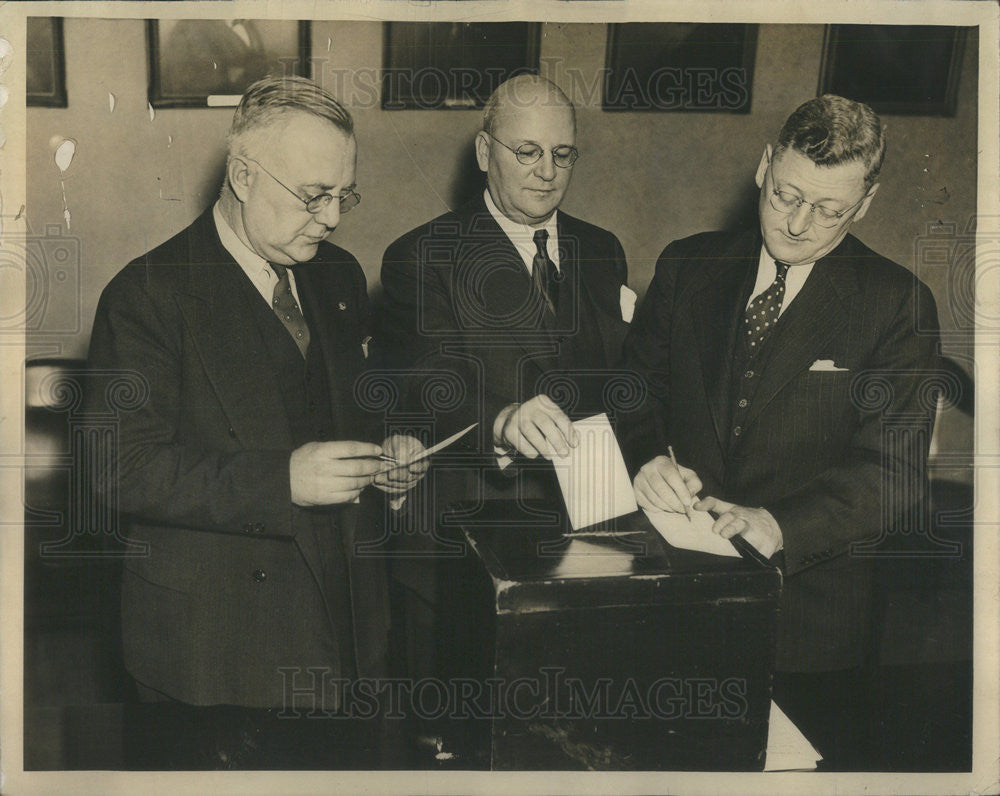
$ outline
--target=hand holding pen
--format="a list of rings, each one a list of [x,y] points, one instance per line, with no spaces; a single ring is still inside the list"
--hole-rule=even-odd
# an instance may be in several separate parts
[[[633,484],[637,503],[642,508],[654,511],[663,511],[683,513],[691,519],[691,507],[703,485],[694,470],[678,465],[672,449],[668,446],[669,456],[658,456],[646,463],[637,474]]]

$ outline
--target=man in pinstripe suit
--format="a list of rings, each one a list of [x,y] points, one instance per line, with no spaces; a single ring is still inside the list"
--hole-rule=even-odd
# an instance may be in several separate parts
[[[936,308],[930,291],[911,272],[872,251],[847,231],[868,212],[886,147],[881,120],[866,105],[829,95],[807,101],[788,118],[774,145],[766,145],[757,170],[759,229],[705,233],[671,243],[660,256],[654,278],[625,343],[626,362],[646,379],[650,399],[625,435],[625,450],[636,472],[634,486],[640,507],[671,511],[706,510],[717,516],[713,530],[727,538],[739,534],[782,568],[785,577],[778,628],[775,697],[812,740],[830,767],[855,767],[863,748],[864,692],[871,612],[871,558],[859,555],[857,543],[879,539],[887,528],[901,530],[919,514],[935,402],[927,380],[934,368],[938,342]],[[905,447],[887,441],[885,418],[906,417],[925,433]],[[677,468],[666,454],[668,443],[676,451]]]

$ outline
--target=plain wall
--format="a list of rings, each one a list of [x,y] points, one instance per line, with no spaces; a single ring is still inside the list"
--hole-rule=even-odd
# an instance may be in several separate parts
[[[29,334],[29,351],[84,357],[99,291],[125,263],[179,231],[215,199],[222,176],[223,142],[233,109],[158,109],[151,119],[147,101],[146,32],[143,20],[68,19],[64,23],[69,107],[27,109],[27,221],[32,235],[67,235],[79,251],[79,274],[53,288],[51,307],[78,315],[78,323],[64,324],[55,312],[46,313],[40,328]],[[725,225],[754,207],[753,175],[764,145],[798,104],[816,94],[822,55],[822,25],[760,25],[750,113],[603,112],[599,78],[605,62],[606,24],[543,24],[541,55],[544,73],[561,85],[578,105],[578,143],[581,153],[563,209],[617,233],[629,261],[631,286],[644,295],[658,254],[673,239]],[[359,146],[358,180],[363,202],[343,219],[332,239],[358,256],[376,293],[382,252],[397,236],[453,206],[479,180],[470,143],[482,120],[479,110],[382,111],[378,104],[377,73],[383,61],[383,28],[380,22],[312,22],[314,77],[341,97],[355,113]],[[854,233],[875,250],[920,273],[935,293],[946,338],[945,349],[972,373],[972,336],[962,331],[970,322],[952,308],[958,280],[954,268],[919,264],[916,252],[931,223],[945,222],[965,231],[976,211],[977,109],[977,41],[974,30],[966,43],[955,117],[886,116],[891,142],[878,196]],[[945,414],[939,430],[943,448],[971,452],[971,424]],[[77,155],[64,175],[53,160],[53,141],[65,137],[77,141]],[[72,226],[67,230],[63,215],[63,184]],[[67,290],[79,278],[79,300]]]

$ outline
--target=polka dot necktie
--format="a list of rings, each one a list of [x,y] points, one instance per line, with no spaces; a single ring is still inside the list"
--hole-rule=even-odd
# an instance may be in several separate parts
[[[743,322],[743,328],[748,349],[753,354],[759,350],[777,323],[785,291],[785,280],[790,264],[776,261],[776,277],[768,288],[751,301],[746,311]]]
[[[273,263],[268,264],[279,279],[274,288],[272,306],[279,319],[292,336],[303,357],[306,357],[310,339],[309,329],[292,291],[289,277],[285,266]]]
[[[536,246],[536,253],[533,259],[532,270],[532,278],[546,302],[548,308],[554,315],[558,304],[558,272],[554,264],[548,255],[547,250],[548,231],[543,228],[534,233],[533,240]]]

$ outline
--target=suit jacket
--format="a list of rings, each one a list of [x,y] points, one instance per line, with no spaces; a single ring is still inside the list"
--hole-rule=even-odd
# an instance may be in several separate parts
[[[560,212],[557,217],[561,275],[557,317],[549,316],[517,250],[487,209],[481,194],[471,203],[416,228],[387,247],[380,276],[386,299],[385,327],[379,334],[386,348],[386,359],[400,375],[400,407],[413,423],[426,423],[428,442],[439,440],[476,421],[479,425],[456,450],[459,462],[441,457],[407,504],[411,526],[400,538],[402,550],[428,552],[445,536],[439,518],[453,500],[543,498],[558,501],[559,492],[550,463],[521,457],[502,474],[497,467],[493,444],[493,421],[502,408],[545,392],[573,418],[614,408],[615,397],[629,390],[615,388],[622,375],[615,371],[628,325],[621,318],[620,289],[627,281],[627,266],[621,245],[614,234]],[[436,578],[416,558],[405,557],[392,564],[393,575],[431,601],[438,599]]]
[[[702,493],[740,504],[768,508],[782,529],[785,579],[778,636],[778,669],[800,671],[846,668],[862,663],[870,616],[870,560],[852,551],[852,543],[878,539],[885,525],[918,517],[918,504],[925,499],[925,466],[935,405],[932,372],[936,366],[937,318],[933,295],[912,273],[871,251],[851,235],[815,265],[803,288],[778,321],[741,429],[730,428],[731,407],[742,397],[731,394],[735,337],[756,272],[761,245],[759,230],[705,233],[672,243],[660,256],[652,282],[626,341],[626,365],[644,376],[651,399],[628,423],[626,451],[634,470],[672,445],[680,463],[696,470],[704,485]],[[911,445],[900,445],[888,435],[890,417],[922,432]],[[839,370],[815,370],[817,360],[831,360]]]
[[[113,412],[118,417],[119,452],[96,484],[129,521],[129,537],[148,544],[148,555],[126,561],[123,584],[123,643],[127,668],[141,682],[187,703],[270,707],[283,704],[292,687],[308,692],[312,682],[304,667],[315,666],[336,677],[341,670],[332,612],[354,610],[358,669],[363,674],[377,668],[383,657],[388,622],[382,570],[376,560],[349,558],[352,605],[331,604],[323,585],[325,540],[315,532],[317,510],[328,514],[330,533],[338,534],[346,551],[368,531],[357,504],[313,510],[291,503],[288,465],[293,446],[287,412],[265,354],[264,337],[252,318],[252,301],[261,300],[241,269],[220,243],[210,208],[187,229],[124,268],[106,287],[99,303],[91,341],[90,365],[106,378],[88,399],[93,410]],[[320,346],[329,379],[333,428],[340,439],[374,439],[352,395],[355,378],[366,367],[361,345],[368,323],[365,276],[352,254],[324,242],[313,260],[295,268],[296,283],[311,323],[312,345]],[[113,382],[122,371],[136,388],[125,407]]]
[[[403,382],[405,407],[434,414],[442,434],[479,421],[473,444],[476,449],[492,454],[492,423],[499,411],[509,403],[525,401],[544,391],[572,415],[594,410],[592,396],[612,381],[628,325],[621,318],[620,289],[627,281],[627,267],[622,246],[613,234],[561,212],[557,215],[561,273],[558,317],[548,315],[517,250],[478,197],[469,205],[439,217],[411,231],[389,246],[384,256],[381,277],[387,304],[383,337],[387,360],[396,368],[410,370]],[[458,388],[440,394],[427,387],[434,372]]]

